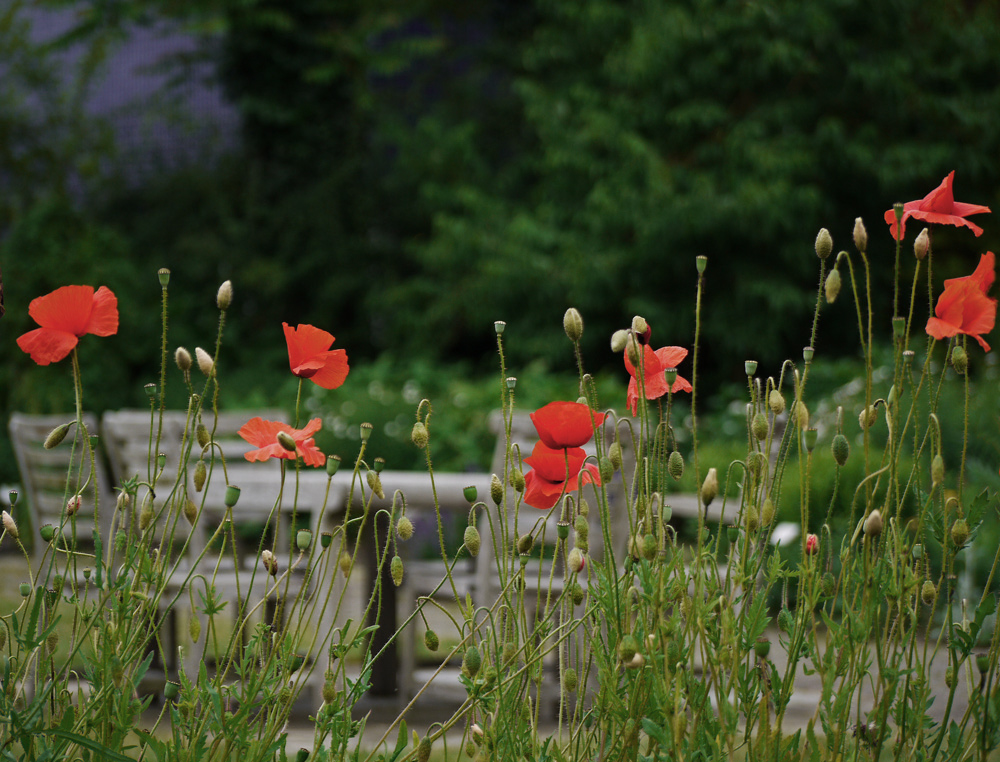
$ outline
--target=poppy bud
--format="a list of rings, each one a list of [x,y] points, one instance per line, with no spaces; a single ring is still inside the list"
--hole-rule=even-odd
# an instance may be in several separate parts
[[[854,242],[859,252],[863,253],[867,251],[868,235],[861,217],[856,218],[853,233]]]
[[[653,534],[647,533],[642,538],[640,545],[640,553],[642,557],[648,561],[654,559],[658,549],[656,540]]]
[[[196,464],[193,481],[196,492],[201,492],[207,480],[207,467],[204,460],[199,460]]]
[[[966,543],[970,533],[968,525],[964,518],[958,518],[953,524],[951,530],[951,537],[953,542],[957,548],[962,548]]]
[[[231,304],[233,296],[233,288],[230,280],[225,280],[220,286],[217,293],[217,307],[223,311],[227,310]]]
[[[778,629],[782,632],[787,633],[791,632],[794,625],[794,619],[790,611],[786,608],[782,608],[778,615],[777,620]]]
[[[859,415],[859,425],[863,431],[871,427],[877,421],[877,408],[874,404],[863,409]]]
[[[266,549],[262,551],[260,558],[263,565],[270,576],[275,577],[278,571],[278,563],[273,553],[270,550]]]
[[[82,506],[82,500],[81,495],[78,494],[73,496],[67,501],[66,508],[66,516],[70,517],[76,514]]]
[[[480,551],[481,543],[481,537],[478,529],[471,525],[466,527],[464,534],[464,544],[472,557],[476,557]]]
[[[563,671],[562,678],[562,688],[568,693],[574,693],[578,686],[578,678],[576,670],[572,668],[567,668]]]
[[[11,535],[16,541],[19,537],[18,530],[13,518],[5,509],[2,513],[2,524],[7,533]]]
[[[841,278],[838,268],[833,268],[825,279],[824,288],[826,300],[830,304],[834,303],[838,296],[841,289]]]
[[[416,756],[417,762],[427,762],[429,761],[432,749],[432,743],[429,736],[424,736],[420,741],[417,748],[417,752]]]
[[[828,598],[832,596],[836,587],[836,581],[833,574],[828,571],[823,576],[821,579],[821,593]]]
[[[804,430],[809,427],[809,411],[805,404],[800,400],[796,400],[793,404],[793,415],[794,419],[800,428]]]
[[[599,474],[604,482],[610,481],[613,477],[615,469],[609,457],[601,457],[598,461]]]
[[[685,465],[683,457],[678,450],[673,450],[668,458],[667,467],[668,472],[674,480],[680,480],[683,475]]]
[[[70,428],[75,421],[62,424],[53,429],[45,438],[43,446],[47,450],[51,450],[60,444],[65,438]]]
[[[522,471],[517,468],[512,468],[510,475],[510,485],[518,492],[523,492],[525,485],[525,479]]]
[[[584,597],[584,591],[582,587],[579,583],[575,582],[570,585],[569,593],[572,603],[576,606],[580,605],[583,601]]]
[[[954,687],[955,681],[955,674],[953,666],[947,666],[945,674],[945,682],[946,686],[950,689]]]
[[[848,440],[842,433],[838,433],[833,439],[831,445],[832,454],[837,464],[842,467],[846,462],[850,453],[850,448]]]
[[[945,471],[945,467],[943,458],[939,452],[932,460],[931,469],[932,483],[935,487],[939,485],[943,482]]]
[[[584,554],[579,548],[573,548],[568,555],[567,560],[567,564],[570,571],[572,573],[578,574],[584,570],[586,561]]]
[[[785,399],[779,390],[776,388],[769,393],[768,400],[768,404],[770,409],[774,415],[779,415],[785,411]]]
[[[563,323],[564,330],[568,338],[574,342],[578,342],[582,336],[584,326],[582,317],[578,310],[574,308],[568,308],[564,314]]]
[[[474,678],[478,673],[482,664],[482,657],[478,648],[474,645],[470,645],[466,650],[463,658],[462,667],[463,674],[470,678]]]
[[[832,251],[833,245],[832,237],[826,228],[821,228],[816,237],[814,246],[816,254],[821,260],[827,259]]]
[[[194,643],[197,643],[201,633],[201,623],[197,616],[193,612],[189,621],[189,635]]]
[[[629,333],[627,337],[625,350],[629,361],[633,366],[638,367],[640,364],[640,356],[641,348],[635,337],[632,333]]]
[[[746,516],[746,525],[748,534],[752,534],[758,530],[760,525],[760,520],[759,513],[756,506],[751,505],[747,507]]]
[[[368,471],[366,475],[366,479],[369,487],[375,495],[381,499],[386,498],[384,493],[379,474],[375,471]]]
[[[503,500],[504,489],[501,481],[497,474],[491,475],[490,490],[491,498],[498,507]]]
[[[766,527],[771,525],[774,519],[775,513],[775,507],[770,497],[765,497],[761,510],[760,517],[761,525]]]
[[[209,431],[208,430],[204,423],[199,423],[196,428],[196,438],[199,446],[203,449],[209,444],[211,440]]]
[[[917,260],[922,260],[926,258],[930,248],[930,241],[928,229],[924,228],[917,236],[914,243],[914,255]]]
[[[276,436],[277,441],[283,449],[289,452],[296,452],[296,444],[294,439],[291,435],[284,431],[279,431]]]
[[[754,416],[751,422],[751,431],[754,437],[759,441],[766,439],[768,432],[768,424],[766,416],[761,412],[757,412]]]
[[[645,337],[646,334],[649,327],[646,321],[642,316],[637,315],[633,317],[631,325],[632,332],[638,337]]]
[[[214,369],[214,363],[213,359],[205,350],[200,347],[196,347],[195,354],[200,371],[207,377],[211,377]]]
[[[574,525],[574,531],[577,538],[586,540],[589,536],[589,531],[590,527],[586,518],[582,516],[577,516]]]
[[[959,375],[963,375],[966,373],[968,365],[968,357],[964,348],[960,346],[955,346],[951,355],[951,362],[954,369]]]
[[[931,605],[933,604],[937,594],[937,589],[935,584],[930,580],[925,580],[922,585],[921,590],[921,599],[925,605]]]
[[[620,641],[618,645],[617,652],[620,660],[627,663],[634,657],[638,650],[638,644],[635,637],[630,634],[626,634]]]
[[[440,645],[440,641],[439,637],[435,631],[429,629],[425,631],[424,640],[425,647],[432,652],[436,652]]]
[[[637,669],[641,668],[644,664],[644,658],[641,653],[638,652],[633,655],[632,659],[628,662],[627,666],[631,669]]]
[[[198,510],[197,505],[192,500],[188,499],[184,502],[183,510],[183,514],[189,525],[193,526],[197,522]]]
[[[55,535],[55,528],[50,524],[42,525],[39,530],[40,535],[43,541],[47,542],[51,542]],[[5,630],[0,630],[0,632],[5,633]]]
[[[348,578],[352,569],[353,561],[351,554],[345,551],[340,554],[338,561],[338,566],[342,574],[346,578]]]
[[[523,556],[529,554],[533,548],[535,537],[529,533],[525,533],[518,538],[516,545],[516,549],[518,554]]]
[[[758,637],[754,645],[754,649],[756,656],[760,659],[766,659],[770,650],[770,640],[764,635]]]
[[[411,520],[407,516],[402,516],[398,521],[396,525],[396,533],[400,540],[407,541],[413,536],[414,528]]]
[[[411,431],[411,442],[420,449],[424,449],[427,445],[429,440],[429,434],[426,425],[420,421],[415,422]]]
[[[879,510],[875,508],[866,519],[863,526],[863,530],[866,536],[874,538],[879,536],[883,528],[883,521]]]
[[[192,366],[192,358],[188,350],[181,346],[176,349],[174,358],[177,365],[181,371],[186,372],[190,370]]]
[[[626,348],[629,333],[626,329],[621,329],[614,332],[611,338],[611,348],[614,353],[621,353]]]
[[[390,572],[393,583],[397,588],[402,584],[404,571],[403,562],[400,556],[394,555],[390,563]]]
[[[701,489],[701,496],[703,504],[708,507],[718,494],[719,485],[718,482],[717,471],[714,467],[709,469]]]
[[[813,555],[817,553],[819,549],[819,541],[817,535],[812,533],[807,534],[807,535],[804,547],[804,551],[806,555]]]

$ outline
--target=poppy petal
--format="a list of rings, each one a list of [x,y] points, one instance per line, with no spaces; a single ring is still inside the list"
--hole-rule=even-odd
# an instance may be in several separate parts
[[[116,296],[108,287],[101,286],[93,296],[91,313],[85,332],[94,335],[104,337],[116,334],[119,326],[119,316]]]
[[[345,350],[332,350],[319,355],[322,362],[321,367],[309,378],[316,384],[326,389],[335,389],[342,385],[346,379],[349,369],[347,354]]]
[[[587,405],[575,402],[561,401],[553,401],[529,415],[534,424],[541,440],[548,446],[555,449],[575,447],[579,447],[587,443],[593,436],[594,428],[603,424],[606,414],[594,411]]]
[[[925,329],[927,334],[938,340],[942,340],[956,336],[960,332],[957,326],[935,317],[931,317],[928,321]]]
[[[534,471],[529,471],[525,476],[525,486],[523,494],[523,501],[528,505],[543,510],[551,509],[557,502],[563,491],[563,483],[554,484],[543,479]]]
[[[43,327],[31,331],[17,338],[17,345],[32,358],[34,362],[43,366],[64,359],[78,343],[78,338],[73,334],[63,331]]]
[[[553,482],[561,482],[566,480],[567,476],[571,476],[579,472],[587,456],[584,450],[579,447],[560,449],[549,448],[544,442],[539,441],[535,445],[531,456],[523,459],[524,463],[532,467],[543,479]]]
[[[29,306],[29,314],[41,327],[66,332],[78,337],[85,335],[94,304],[94,289],[89,286],[63,286],[46,295],[33,299]]]

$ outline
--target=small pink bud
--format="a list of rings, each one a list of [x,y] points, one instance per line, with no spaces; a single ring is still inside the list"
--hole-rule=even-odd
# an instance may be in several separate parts
[[[806,555],[813,555],[817,553],[819,549],[819,541],[817,535],[812,533],[808,533],[806,538],[805,545],[805,551]]]
[[[567,564],[570,572],[579,574],[585,568],[586,562],[586,558],[583,552],[578,548],[573,548],[570,552],[567,559]]]
[[[82,503],[81,497],[78,493],[69,499],[66,505],[66,515],[69,517],[75,515],[80,510]]]

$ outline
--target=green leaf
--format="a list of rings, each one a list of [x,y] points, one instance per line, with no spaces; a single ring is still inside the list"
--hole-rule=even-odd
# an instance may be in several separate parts
[[[47,730],[47,734],[57,737],[88,749],[98,754],[100,759],[115,762],[133,762],[129,758],[117,753],[93,740],[84,736],[59,729]]]

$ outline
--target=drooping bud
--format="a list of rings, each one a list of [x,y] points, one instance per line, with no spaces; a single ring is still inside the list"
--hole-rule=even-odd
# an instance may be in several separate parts
[[[926,605],[932,605],[937,595],[937,586],[930,580],[925,580],[921,587],[921,600]]]
[[[598,466],[601,479],[605,482],[610,481],[613,477],[615,469],[609,457],[604,456],[598,459]]]
[[[491,498],[498,507],[503,500],[503,485],[496,473],[491,476],[490,489]]]
[[[78,494],[73,496],[67,501],[66,508],[66,516],[70,517],[78,513],[82,506],[82,496]]]
[[[207,479],[207,466],[204,460],[198,460],[195,467],[193,482],[196,492],[201,492],[203,489]]]
[[[584,597],[584,591],[582,587],[579,583],[575,582],[570,585],[569,593],[572,603],[576,606],[580,605],[583,601]]]
[[[625,329],[621,329],[613,332],[611,339],[611,348],[614,353],[620,353],[625,350],[629,334],[629,332]]]
[[[411,431],[411,441],[419,449],[425,449],[429,441],[429,434],[426,425],[420,421],[415,422]]]
[[[748,534],[753,534],[760,528],[760,514],[755,505],[751,505],[747,507],[746,516],[746,526]]]
[[[432,743],[429,736],[425,735],[420,741],[417,748],[417,752],[416,756],[417,762],[427,762],[429,761],[432,749]]]
[[[197,643],[201,633],[201,622],[197,616],[193,611],[189,621],[189,635],[194,643]]]
[[[211,442],[211,436],[207,428],[203,423],[199,423],[196,427],[196,438],[199,446],[203,449]]]
[[[840,292],[842,284],[839,271],[835,266],[827,276],[824,283],[824,289],[826,301],[831,304],[835,302]]]
[[[578,548],[573,548],[567,556],[567,565],[570,572],[576,574],[581,573],[585,567],[586,561],[584,553]]]
[[[262,563],[262,564],[270,576],[275,577],[278,571],[278,563],[276,558],[270,550],[266,549],[262,551],[260,558]]]
[[[184,516],[189,525],[193,526],[197,522],[198,510],[197,505],[192,500],[188,499],[184,502],[183,511]]]
[[[0,516],[2,519],[2,524],[6,532],[12,536],[16,541],[19,537],[18,530],[13,518],[5,509]]]
[[[954,347],[951,354],[951,362],[954,369],[959,375],[965,375],[968,367],[968,357],[966,351],[962,346],[959,345]]]
[[[385,495],[379,474],[373,470],[369,470],[366,475],[367,484],[374,494],[381,499],[385,499]]]
[[[953,542],[957,548],[962,548],[967,542],[970,532],[967,522],[964,518],[958,518],[953,524],[951,528],[951,537]]]
[[[774,519],[775,515],[775,507],[773,502],[770,497],[765,497],[764,501],[761,508],[760,517],[761,525],[765,527],[770,526]]]
[[[402,516],[398,521],[396,525],[396,533],[400,540],[407,541],[413,536],[414,530],[412,521],[407,516]]]
[[[668,472],[673,479],[679,481],[683,475],[685,465],[683,457],[678,450],[673,450],[668,458],[667,467]]]
[[[623,457],[622,447],[619,441],[615,441],[610,445],[607,456],[614,470],[620,469],[622,467]]]
[[[877,405],[872,404],[861,411],[859,415],[859,425],[862,430],[865,430],[871,427],[877,420]]]
[[[440,645],[440,641],[439,637],[435,631],[429,629],[424,632],[424,644],[427,649],[432,652],[436,652]]]
[[[717,471],[714,467],[709,469],[701,488],[701,496],[703,504],[708,507],[718,494],[719,485],[718,480]]]
[[[826,260],[832,251],[833,245],[832,237],[826,228],[821,228],[816,237],[814,248],[817,256],[822,260]]]
[[[574,693],[578,686],[578,678],[576,670],[570,667],[565,669],[562,674],[562,688],[568,693]]]
[[[618,646],[617,651],[620,661],[627,663],[634,657],[638,650],[638,644],[636,638],[630,634],[626,634],[620,639]]]
[[[220,286],[217,293],[217,307],[223,311],[227,310],[231,305],[233,297],[233,288],[230,280],[225,280]]]
[[[848,459],[850,452],[850,446],[846,436],[839,432],[833,439],[831,445],[831,450],[836,463],[842,467]]]
[[[276,436],[277,441],[283,449],[289,452],[296,452],[296,443],[293,437],[288,433],[284,431],[279,431]]]
[[[779,415],[785,411],[785,400],[779,389],[775,388],[769,393],[768,400],[768,404],[771,411],[774,415]]]
[[[853,233],[854,242],[859,252],[865,253],[867,251],[868,235],[861,217],[856,218]]]
[[[214,362],[211,356],[205,350],[200,347],[196,347],[195,355],[199,369],[206,377],[211,377],[214,369]]]
[[[636,341],[635,336],[630,332],[627,337],[625,351],[629,361],[633,366],[638,367],[640,366],[640,354],[642,350],[640,344]]]
[[[766,417],[763,413],[758,411],[754,416],[751,422],[751,431],[753,435],[758,441],[762,441],[766,439],[768,432],[768,422]]]
[[[939,486],[943,481],[945,473],[945,466],[942,455],[938,452],[932,460],[931,469],[932,485]]]
[[[470,645],[466,650],[463,659],[461,668],[464,675],[470,678],[474,678],[478,673],[482,665],[482,657],[478,648],[474,645]]]
[[[353,560],[351,554],[345,551],[342,551],[338,559],[338,566],[342,574],[346,578],[348,578],[351,572],[353,565]]]
[[[778,615],[777,620],[778,629],[782,632],[786,633],[790,633],[794,625],[794,619],[790,611],[786,608],[782,608]]]
[[[517,553],[522,556],[529,554],[533,549],[535,540],[534,536],[530,533],[523,534],[517,539],[516,546]]]
[[[821,593],[828,598],[832,596],[836,588],[836,581],[834,575],[828,571],[823,576],[821,579]]]
[[[510,475],[510,484],[518,493],[523,492],[525,486],[525,479],[522,471],[518,468],[512,468]]]
[[[390,563],[390,572],[393,583],[397,588],[402,584],[404,571],[402,558],[398,555],[394,555]]]
[[[926,258],[930,248],[930,239],[928,229],[924,228],[917,236],[914,243],[914,253],[915,257],[919,262]]]
[[[476,557],[480,551],[481,543],[481,537],[478,529],[471,525],[466,527],[464,534],[464,544],[472,557]]]
[[[186,372],[190,370],[192,366],[192,358],[188,350],[182,346],[180,346],[175,351],[174,359],[178,367],[181,371]]]
[[[866,519],[863,526],[863,530],[866,536],[873,538],[877,537],[881,534],[883,527],[883,522],[880,511],[874,508]]]
[[[793,405],[793,412],[794,420],[800,428],[804,430],[809,428],[809,412],[804,402],[800,400],[796,400]]]
[[[45,438],[43,446],[45,450],[50,450],[56,447],[64,440],[68,433],[69,429],[76,421],[72,421],[60,425],[53,429]]]
[[[572,307],[567,309],[564,315],[563,322],[564,331],[569,339],[574,342],[578,342],[581,338],[584,329],[582,316],[578,310]]]

